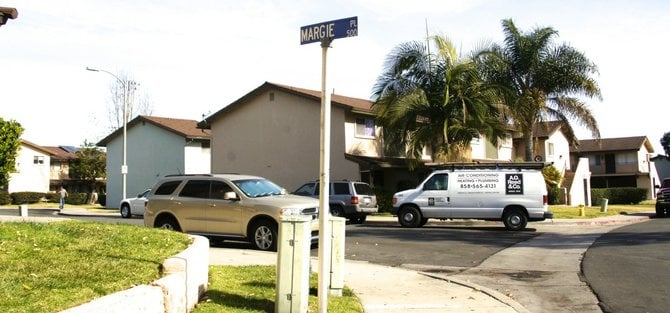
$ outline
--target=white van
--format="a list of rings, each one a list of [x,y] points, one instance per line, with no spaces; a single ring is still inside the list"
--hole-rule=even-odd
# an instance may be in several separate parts
[[[553,213],[548,211],[548,200],[546,187],[542,173],[537,169],[511,168],[465,168],[435,171],[414,189],[394,193],[392,213],[398,216],[399,223],[405,227],[422,227],[430,218],[443,219],[476,219],[498,221],[502,221],[508,230],[521,230],[525,228],[528,221],[540,221],[553,218]]]

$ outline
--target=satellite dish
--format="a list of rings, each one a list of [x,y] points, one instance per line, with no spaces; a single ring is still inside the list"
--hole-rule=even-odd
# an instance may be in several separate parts
[[[534,161],[538,162],[542,162],[543,161],[543,157],[541,155],[537,155],[534,157]]]

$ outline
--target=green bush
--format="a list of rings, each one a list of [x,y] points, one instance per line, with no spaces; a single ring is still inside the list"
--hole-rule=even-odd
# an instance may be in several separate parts
[[[16,193],[11,193],[10,196],[12,200],[12,204],[23,204],[36,203],[40,201],[45,195],[45,193],[35,192],[14,192]]]
[[[642,201],[646,199],[647,189],[643,188],[625,187],[620,187],[616,188],[595,188],[591,189],[591,194],[592,204],[596,205],[600,204],[602,198],[607,198],[609,204],[638,204]]]
[[[46,198],[47,202],[56,203],[58,203],[60,198],[60,197],[59,193],[58,193],[51,192],[46,194]]]
[[[4,191],[0,191],[0,205],[6,205],[11,203],[11,198],[9,193]]]
[[[546,186],[548,187],[547,192],[548,190],[548,201],[550,205],[553,205],[562,204],[562,200],[560,196],[561,194],[560,189],[559,187],[555,185],[550,185],[552,186]]]
[[[392,200],[393,192],[391,192],[382,188],[376,188],[378,187],[374,188],[378,206],[378,212],[391,212],[392,204]]]
[[[71,193],[67,196],[65,200],[66,204],[77,205],[87,204],[86,203],[88,198],[88,194],[86,193]]]

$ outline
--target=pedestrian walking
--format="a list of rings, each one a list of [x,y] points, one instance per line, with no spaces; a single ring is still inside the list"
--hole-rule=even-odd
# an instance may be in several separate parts
[[[60,198],[59,207],[62,211],[63,207],[64,209],[65,199],[68,195],[68,194],[65,188],[61,186],[59,193],[60,193]]]

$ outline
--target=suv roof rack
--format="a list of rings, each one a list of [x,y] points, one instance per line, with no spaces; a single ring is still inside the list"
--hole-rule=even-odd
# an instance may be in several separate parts
[[[164,177],[168,177],[185,176],[207,176],[211,177],[213,175],[208,173],[206,174],[169,174],[164,176]]]
[[[475,163],[457,163],[441,164],[430,167],[436,170],[449,170],[453,171],[457,170],[474,169],[515,169],[519,171],[526,169],[535,169],[540,170],[547,166],[553,165],[553,162],[548,163],[540,162],[505,162],[485,163],[481,163],[477,162]]]

